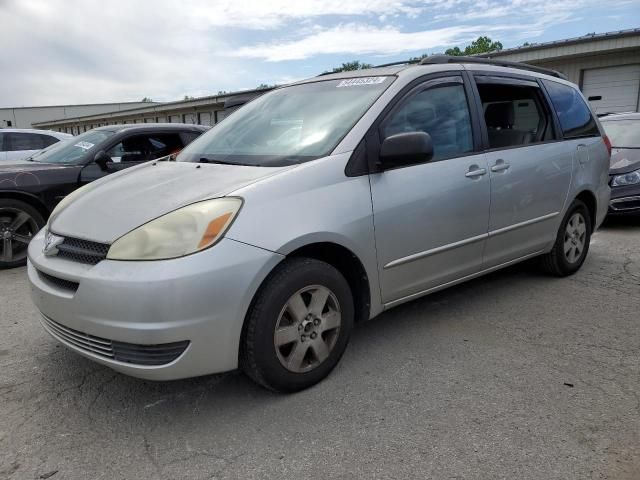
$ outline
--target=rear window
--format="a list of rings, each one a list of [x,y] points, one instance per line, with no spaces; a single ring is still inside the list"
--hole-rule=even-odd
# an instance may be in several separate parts
[[[594,136],[599,136],[600,134],[591,112],[583,99],[577,90],[569,86],[560,83],[544,80],[543,81],[559,119],[563,133],[564,139]]]

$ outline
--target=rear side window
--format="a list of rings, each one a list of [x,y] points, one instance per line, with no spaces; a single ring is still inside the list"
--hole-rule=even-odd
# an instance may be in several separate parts
[[[36,150],[42,149],[44,146],[40,138],[41,135],[36,134],[12,132],[6,134],[5,143],[9,142],[6,150],[11,151]]]
[[[558,116],[563,133],[565,139],[594,136],[599,136],[600,134],[594,119],[588,107],[577,90],[569,86],[548,80],[542,80],[545,86]]]
[[[59,139],[55,137],[48,135],[41,134],[37,134],[37,137],[39,137],[42,147],[40,148],[44,148],[55,143],[59,141]]]

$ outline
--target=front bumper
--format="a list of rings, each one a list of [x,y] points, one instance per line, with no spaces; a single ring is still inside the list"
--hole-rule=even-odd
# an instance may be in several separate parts
[[[168,380],[228,371],[237,368],[239,344],[243,321],[254,294],[266,276],[284,258],[278,254],[229,239],[223,239],[216,246],[196,254],[177,259],[145,262],[103,260],[96,265],[88,265],[61,258],[43,256],[44,233],[40,232],[31,242],[29,248],[28,274],[34,303],[43,315],[43,326],[55,338],[78,353],[126,374],[151,380]],[[158,365],[148,361],[148,352],[154,352],[155,358],[169,362]],[[109,355],[108,349],[127,352],[129,356]]]
[[[632,214],[640,214],[640,185],[629,185],[631,186],[613,187],[611,193],[611,199],[609,203],[609,209],[608,213],[613,215]]]

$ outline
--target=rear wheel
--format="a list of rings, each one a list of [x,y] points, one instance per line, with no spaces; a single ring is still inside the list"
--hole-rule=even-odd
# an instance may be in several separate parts
[[[34,208],[30,205],[19,200],[9,199],[0,199],[0,269],[17,267],[26,263],[28,245],[34,235],[45,225],[45,221],[41,214]]]
[[[241,348],[241,366],[247,375],[262,386],[275,391],[290,392],[301,390],[319,382],[335,367],[345,350],[353,324],[354,314],[353,300],[348,283],[334,267],[324,262],[308,258],[293,258],[284,261],[272,274],[258,293],[247,318]]]
[[[587,256],[592,229],[590,212],[581,200],[574,200],[567,212],[560,226],[553,249],[547,254],[541,257],[542,266],[548,272],[557,276],[568,276],[579,270]]]

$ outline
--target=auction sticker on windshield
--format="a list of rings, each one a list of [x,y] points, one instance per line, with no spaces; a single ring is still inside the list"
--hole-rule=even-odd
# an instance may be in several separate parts
[[[80,141],[74,145],[85,150],[87,150],[93,147],[95,144],[88,142],[84,141]]]
[[[383,83],[387,77],[363,77],[361,78],[354,78],[343,80],[336,86],[337,88],[346,87],[372,85]]]

